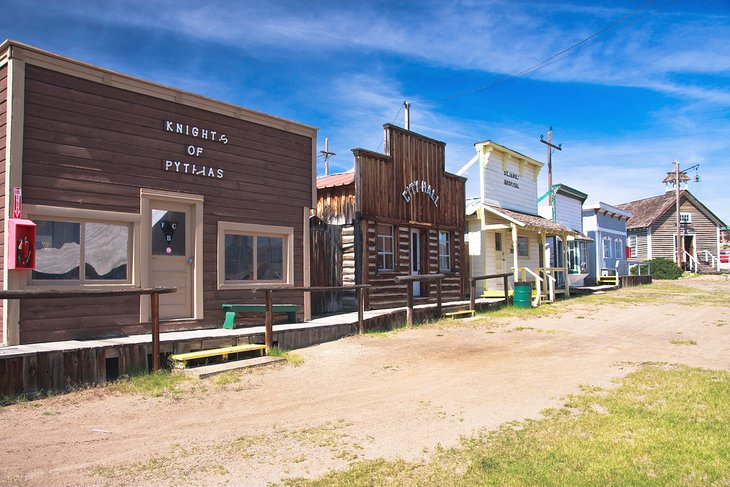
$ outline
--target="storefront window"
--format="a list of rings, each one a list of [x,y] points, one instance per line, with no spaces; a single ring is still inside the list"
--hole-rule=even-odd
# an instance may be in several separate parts
[[[219,250],[218,288],[224,288],[249,287],[261,284],[292,284],[293,266],[291,260],[293,253],[293,232],[292,228],[223,222],[219,222]]]
[[[439,271],[442,272],[451,271],[451,248],[450,233],[446,231],[439,231]]]
[[[587,245],[585,241],[579,240],[569,241],[568,248],[568,257],[569,273],[574,274],[578,274],[587,272]]]
[[[529,258],[529,241],[528,237],[518,237],[517,241],[517,245],[518,257]]]
[[[394,266],[393,225],[379,224],[377,226],[377,237],[378,269],[382,271],[390,271],[394,270]]]
[[[244,281],[248,280],[261,281],[284,281],[283,237],[226,234],[225,239],[225,281]]]
[[[84,222],[55,221],[35,219],[37,232],[36,247],[36,268],[31,275],[34,281],[75,281],[82,284],[91,281],[127,281],[130,250],[130,225]]]

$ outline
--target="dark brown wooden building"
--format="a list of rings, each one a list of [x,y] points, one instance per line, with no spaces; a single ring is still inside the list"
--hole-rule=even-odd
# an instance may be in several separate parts
[[[342,269],[338,284],[354,282],[374,285],[368,296],[368,308],[378,308],[405,305],[407,286],[394,284],[394,276],[442,273],[446,274],[442,289],[445,299],[463,299],[465,288],[463,280],[464,261],[465,178],[445,172],[445,144],[390,124],[385,124],[385,154],[358,148],[353,150],[355,161],[354,172],[324,177],[317,180],[317,217],[328,224],[341,226]],[[425,302],[435,297],[435,285],[416,286],[417,301]]]
[[[257,288],[309,285],[309,213],[315,202],[316,129],[311,127],[89,65],[8,40],[0,46],[0,174],[2,181],[2,289],[65,289],[175,285],[179,292],[161,297],[162,331],[217,327],[223,323],[222,303],[263,302],[263,293],[251,293]],[[6,345],[115,336],[148,331],[149,297],[2,301],[2,343]],[[309,316],[309,301],[299,292],[280,292],[275,299],[300,304],[303,317]],[[16,188],[22,192],[22,209],[16,203]]]

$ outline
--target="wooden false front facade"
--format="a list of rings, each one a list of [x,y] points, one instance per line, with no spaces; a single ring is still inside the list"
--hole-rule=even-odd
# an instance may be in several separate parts
[[[3,244],[2,289],[130,288],[163,285],[178,287],[178,292],[161,298],[162,331],[217,327],[223,323],[222,303],[263,303],[263,293],[251,293],[258,287],[288,287],[309,285],[309,212],[314,203],[316,128],[256,112],[68,59],[8,40],[0,48],[0,147],[0,176],[3,180]],[[132,296],[121,298],[77,298],[65,300],[3,301],[3,344],[8,345],[72,339],[86,339],[148,332],[149,298]],[[23,239],[9,235],[15,206],[14,187],[22,191],[21,218],[35,223],[35,242],[29,242],[36,268],[5,265],[8,256],[21,258]],[[301,306],[300,318],[308,317],[309,301],[298,292],[280,292],[276,299]]]
[[[403,306],[406,300],[406,285],[394,283],[395,276],[446,273],[442,288],[444,300],[464,299],[464,262],[465,179],[445,172],[445,144],[387,123],[385,130],[385,154],[362,149],[354,149],[355,171],[318,179],[317,217],[326,223],[344,226],[342,245],[344,266],[341,280],[373,285],[368,294],[367,307],[372,308]],[[417,301],[426,302],[435,298],[435,284],[416,285]]]

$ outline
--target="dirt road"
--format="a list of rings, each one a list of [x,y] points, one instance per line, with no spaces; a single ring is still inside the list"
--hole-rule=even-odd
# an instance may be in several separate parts
[[[358,460],[380,457],[414,459],[426,457],[438,446],[453,446],[460,437],[516,420],[539,416],[542,408],[563,406],[565,395],[580,392],[582,385],[610,387],[612,379],[625,375],[641,362],[667,362],[730,370],[730,283],[723,278],[654,284],[649,292],[630,288],[593,299],[575,299],[541,308],[541,317],[466,320],[425,326],[388,334],[349,338],[297,351],[305,360],[302,366],[285,365],[243,373],[236,382],[221,385],[209,380],[192,385],[185,393],[151,398],[113,393],[101,388],[0,408],[0,483],[11,485],[262,485],[295,476],[315,477]]]

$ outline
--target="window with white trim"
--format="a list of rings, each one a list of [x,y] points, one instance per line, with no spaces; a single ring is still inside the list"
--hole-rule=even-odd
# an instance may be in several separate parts
[[[383,271],[394,271],[394,248],[393,225],[381,224],[377,224],[377,238],[378,270]]]
[[[632,258],[637,258],[638,254],[638,247],[637,236],[635,235],[631,235],[627,236],[627,244],[630,250],[631,255],[629,256]]]
[[[614,241],[614,257],[618,259],[620,259],[624,258],[624,248],[622,240],[623,239],[617,238]]]
[[[293,284],[293,228],[226,222],[219,222],[218,239],[219,264],[218,275],[218,288],[254,287],[259,285],[280,284]]]
[[[612,256],[611,248],[612,246],[612,241],[611,237],[605,236],[602,240],[602,254],[604,259],[607,258],[611,258]]]
[[[111,223],[101,222],[45,219],[33,216],[36,227],[36,266],[31,275],[31,281],[35,283],[50,282],[58,283],[71,282],[81,285],[115,283],[130,283],[129,267],[132,242],[132,223]]]
[[[692,222],[692,214],[687,212],[680,212],[680,223],[685,224],[693,223]]]
[[[451,243],[450,232],[446,231],[439,231],[438,250],[439,248],[439,272],[446,272],[451,271]]]

